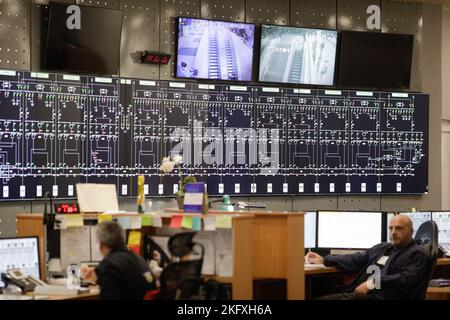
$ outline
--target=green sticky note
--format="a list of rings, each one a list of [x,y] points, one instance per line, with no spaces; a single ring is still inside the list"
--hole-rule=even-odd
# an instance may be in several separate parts
[[[199,217],[193,217],[192,220],[192,229],[197,231],[201,231],[201,218]]]
[[[144,215],[146,214],[142,215],[142,220],[141,222],[142,226],[152,226],[152,216],[150,215]]]
[[[215,216],[216,220],[216,228],[229,229],[233,228],[232,227],[232,216],[230,215],[222,215],[220,214]]]
[[[193,225],[193,221],[192,216],[183,216],[182,223],[181,222],[181,227],[189,229],[192,229]]]

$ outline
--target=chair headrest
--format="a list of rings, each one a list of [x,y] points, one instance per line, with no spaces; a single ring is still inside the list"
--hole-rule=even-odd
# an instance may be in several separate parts
[[[427,256],[432,257],[437,257],[438,251],[438,229],[437,224],[433,221],[427,221],[422,223],[419,228],[414,238],[414,242],[425,250]]]
[[[197,243],[193,242],[193,238],[196,234],[196,232],[184,232],[182,233],[178,233],[170,237],[169,241],[168,242],[168,248],[170,252],[173,256],[180,257],[184,256],[194,251],[193,248],[196,244]]]

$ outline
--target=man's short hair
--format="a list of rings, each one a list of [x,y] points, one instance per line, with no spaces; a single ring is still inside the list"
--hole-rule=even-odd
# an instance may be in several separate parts
[[[126,248],[125,241],[123,234],[123,230],[120,225],[116,222],[112,221],[104,221],[99,224],[96,233],[98,241],[103,245],[112,250],[114,250]]]

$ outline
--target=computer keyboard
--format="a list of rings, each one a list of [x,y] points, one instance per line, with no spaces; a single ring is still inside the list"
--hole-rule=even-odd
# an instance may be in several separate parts
[[[314,268],[318,269],[322,268],[326,268],[324,264],[317,264],[305,263],[304,266],[304,268]]]

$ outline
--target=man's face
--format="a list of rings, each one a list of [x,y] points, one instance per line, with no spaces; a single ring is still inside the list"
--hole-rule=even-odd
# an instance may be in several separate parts
[[[390,222],[389,226],[390,238],[391,243],[396,247],[402,247],[407,245],[412,241],[413,230],[412,223],[409,217],[401,215],[397,215]]]

